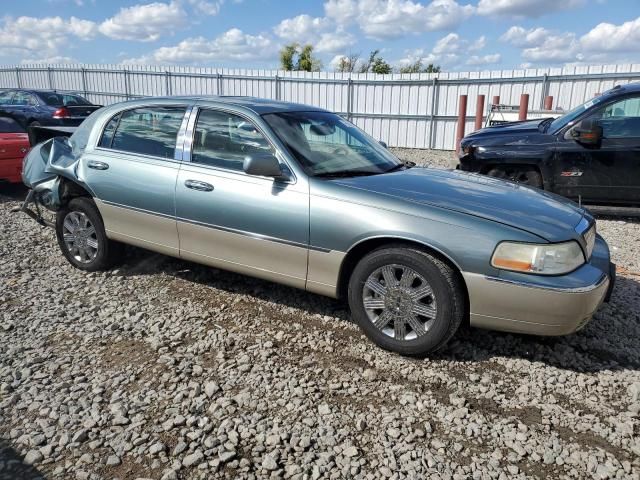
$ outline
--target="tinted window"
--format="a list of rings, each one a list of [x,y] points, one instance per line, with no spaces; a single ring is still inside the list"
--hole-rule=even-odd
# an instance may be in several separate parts
[[[82,97],[78,95],[68,94],[50,93],[38,93],[43,102],[50,106],[60,107],[63,106],[86,105],[91,105],[91,103]]]
[[[0,104],[10,104],[12,97],[14,93],[13,91],[2,91],[4,92],[0,92]]]
[[[235,170],[242,170],[244,159],[247,155],[258,153],[275,153],[268,141],[251,122],[239,116],[229,113],[211,110],[203,110],[199,115],[196,125],[192,150],[192,162]]]
[[[123,112],[116,130],[111,141],[111,148],[119,150],[173,159],[174,158],[177,135],[187,107],[146,107]]]
[[[601,109],[593,115],[593,119],[602,127],[604,138],[640,137],[640,97],[631,97],[615,102]]]
[[[37,102],[35,98],[32,94],[25,92],[17,92],[13,98],[12,105],[24,106],[33,105],[37,105]]]
[[[4,117],[0,116],[0,133],[25,133],[25,129],[18,123],[13,119],[9,117]]]
[[[111,148],[111,143],[117,126],[120,119],[121,114],[119,113],[111,119],[104,129],[102,136],[100,140],[99,145],[101,147]]]

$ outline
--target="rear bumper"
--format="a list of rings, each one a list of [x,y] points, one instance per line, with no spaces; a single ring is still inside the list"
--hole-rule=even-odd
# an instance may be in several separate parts
[[[535,283],[536,276],[529,281],[519,279],[495,277],[472,273],[463,273],[469,294],[470,306],[470,322],[472,326],[489,329],[537,335],[552,336],[569,334],[579,330],[586,325],[600,306],[611,294],[615,280],[615,266],[609,261],[609,251],[604,241],[599,236],[592,260],[575,272],[554,279],[546,276],[545,283]]]
[[[22,183],[22,159],[11,159],[9,160],[0,160],[0,181],[4,181],[12,183]]]

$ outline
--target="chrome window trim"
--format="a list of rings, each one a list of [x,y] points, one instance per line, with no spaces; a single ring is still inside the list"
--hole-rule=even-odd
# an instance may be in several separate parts
[[[527,282],[508,279],[485,275],[484,278],[489,281],[513,285],[521,287],[554,291],[560,293],[585,293],[590,292],[598,288],[609,278],[604,272],[599,279],[594,284],[583,287],[555,287],[551,286],[534,284]]]
[[[183,162],[201,168],[228,173],[232,173],[246,177],[254,178],[282,184],[289,184],[293,185],[297,183],[297,177],[286,157],[274,142],[267,132],[251,118],[243,113],[233,109],[214,106],[201,106],[197,105],[193,107],[192,120],[190,119],[186,134],[189,138],[185,143],[185,147],[183,151]],[[198,116],[202,110],[210,110],[223,112],[241,117],[252,124],[264,137],[272,148],[273,148],[280,163],[285,165],[288,171],[289,179],[277,179],[269,177],[250,175],[241,170],[226,168],[192,162],[192,150]]]
[[[179,147],[178,148],[181,130],[184,124],[185,118],[187,118],[193,107],[190,103],[180,103],[156,104],[140,105],[119,110],[108,117],[109,118],[100,125],[100,133],[92,144],[93,150],[105,152],[114,152],[122,154],[135,155],[150,159],[159,160],[166,162],[172,162],[181,163],[176,158]],[[103,147],[99,145],[105,130],[110,121],[117,115],[121,115],[125,112],[142,108],[153,108],[155,107],[184,107],[185,111],[184,116],[177,134],[173,158],[162,157],[158,156],[112,148]],[[114,137],[120,122],[120,118],[114,132]]]

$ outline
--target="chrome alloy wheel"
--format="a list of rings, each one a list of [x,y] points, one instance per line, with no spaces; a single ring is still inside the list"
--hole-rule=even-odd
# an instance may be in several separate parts
[[[99,244],[95,228],[85,213],[76,211],[71,211],[65,217],[63,223],[63,234],[64,242],[69,253],[78,261],[82,263],[89,263],[94,260],[98,252]]]
[[[431,287],[424,277],[411,268],[402,265],[392,264],[378,268],[370,275],[364,285],[362,295],[364,308],[369,319],[384,334],[400,341],[412,340],[426,334],[435,321],[437,310],[436,301]]]

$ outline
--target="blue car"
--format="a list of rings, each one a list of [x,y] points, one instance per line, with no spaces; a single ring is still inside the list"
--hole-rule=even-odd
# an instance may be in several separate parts
[[[36,220],[54,227],[62,254],[76,268],[91,272],[108,268],[116,262],[124,242],[168,255],[289,285],[314,293],[348,300],[353,317],[367,336],[383,348],[408,355],[421,355],[441,348],[464,321],[483,328],[542,335],[565,335],[581,329],[612,291],[615,275],[605,240],[597,234],[595,218],[572,201],[534,188],[465,172],[428,169],[399,161],[381,144],[338,115],[315,107],[244,97],[177,97],[144,99],[108,106],[92,115],[70,138],[55,138],[34,147],[26,157],[22,178],[30,191],[22,209]],[[56,212],[55,224],[39,215],[42,206]]]
[[[78,126],[89,115],[102,106],[93,104],[80,95],[42,90],[13,89],[0,92],[0,113],[6,113],[16,118],[24,128],[36,126]]]

